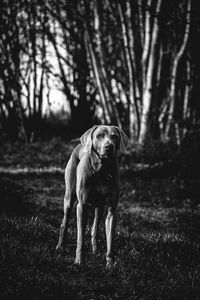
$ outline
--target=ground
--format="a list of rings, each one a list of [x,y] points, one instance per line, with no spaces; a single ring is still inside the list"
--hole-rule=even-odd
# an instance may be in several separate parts
[[[68,245],[64,253],[56,253],[55,248],[58,238],[59,228],[62,217],[62,207],[64,191],[63,171],[69,155],[77,141],[66,143],[59,139],[55,139],[50,141],[25,145],[17,143],[5,143],[0,146],[0,197],[1,201],[0,228],[0,293],[1,299],[127,299],[200,299],[200,204],[199,200],[200,180],[198,176],[187,176],[187,170],[176,169],[173,173],[164,167],[157,169],[134,164],[134,161],[127,165],[122,158],[120,162],[121,177],[120,200],[118,211],[118,223],[116,233],[116,266],[111,270],[106,270],[105,265],[105,239],[104,224],[102,223],[100,233],[100,247],[98,255],[94,257],[91,252],[90,241],[90,221],[86,233],[87,259],[86,266],[78,267],[74,265],[76,242],[76,222],[74,209],[70,225],[68,239]]]

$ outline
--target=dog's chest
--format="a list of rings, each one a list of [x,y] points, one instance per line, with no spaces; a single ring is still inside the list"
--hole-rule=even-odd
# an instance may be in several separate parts
[[[115,182],[115,177],[112,176],[108,177],[107,174],[104,174],[103,178],[101,175],[100,179],[97,175],[91,186],[90,202],[93,206],[111,205],[110,202],[113,198],[116,193],[117,189],[116,180]]]
[[[113,193],[113,185],[114,187],[113,177],[109,176],[107,174],[99,180],[97,180],[94,186],[95,189],[98,194],[104,195],[108,195]]]
[[[99,199],[106,198],[111,196],[112,198],[112,194],[115,193],[115,188],[117,185],[117,178],[118,178],[117,174],[118,174],[116,169],[116,173],[114,167],[110,168],[106,165],[107,166],[104,166],[97,172],[91,177],[91,192],[93,192],[96,199],[98,198]]]
[[[104,184],[100,184],[96,186],[96,191],[99,193],[104,195],[112,193],[111,192],[111,187],[108,185]]]

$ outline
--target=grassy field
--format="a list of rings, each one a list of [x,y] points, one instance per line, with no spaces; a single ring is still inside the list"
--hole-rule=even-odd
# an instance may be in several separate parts
[[[24,146],[17,144],[6,144],[1,147],[0,167],[7,168],[8,172],[2,172],[0,176],[0,197],[1,201],[0,228],[0,299],[133,299],[200,299],[200,204],[199,200],[200,178],[183,176],[180,172],[173,174],[166,174],[165,170],[158,174],[149,172],[123,171],[121,179],[120,202],[118,212],[118,222],[116,236],[116,266],[108,272],[105,267],[105,235],[103,222],[100,231],[100,251],[96,257],[92,256],[90,244],[90,221],[86,231],[87,262],[85,267],[78,267],[73,264],[76,245],[76,231],[75,208],[72,215],[68,238],[68,246],[64,253],[55,253],[55,249],[62,215],[62,204],[64,192],[64,183],[62,170],[74,145],[65,145],[59,140],[51,143],[35,144]],[[40,172],[45,167],[49,170],[59,167],[59,172]],[[38,172],[27,172],[30,168],[34,169],[38,167]],[[13,173],[8,170],[16,170],[21,168],[20,172]]]

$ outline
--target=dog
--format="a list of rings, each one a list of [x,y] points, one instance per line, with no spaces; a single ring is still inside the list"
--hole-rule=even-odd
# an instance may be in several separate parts
[[[80,142],[73,151],[65,169],[65,183],[66,187],[64,199],[64,216],[61,224],[58,243],[56,249],[65,249],[67,228],[68,227],[70,215],[75,199],[78,198],[77,211],[77,242],[75,264],[81,265],[85,263],[85,257],[84,244],[88,210],[89,207],[94,207],[94,219],[91,232],[91,238],[92,250],[94,254],[97,252],[97,239],[99,223],[105,207],[107,207],[107,214],[105,224],[107,248],[106,259],[106,266],[111,267],[114,262],[114,239],[116,223],[116,212],[119,196],[119,171],[117,161],[117,156],[118,152],[127,153],[129,145],[129,140],[127,136],[122,130],[115,126],[95,125],[84,133],[80,138]]]

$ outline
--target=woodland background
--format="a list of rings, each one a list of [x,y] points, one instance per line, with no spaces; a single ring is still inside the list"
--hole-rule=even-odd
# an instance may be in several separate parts
[[[0,84],[0,131],[13,138],[18,138],[28,141],[38,137],[44,136],[47,131],[46,124],[52,123],[70,128],[69,132],[73,131],[75,135],[83,133],[88,127],[95,123],[114,124],[124,129],[132,141],[142,146],[148,136],[166,143],[171,141],[179,146],[187,135],[199,129],[200,111],[199,91],[200,87],[200,44],[196,41],[200,40],[200,6],[198,1],[184,0],[175,1],[157,0],[137,0],[133,1],[93,0],[68,1],[62,0],[33,1],[25,0],[19,1],[1,0],[0,25],[0,49],[1,53]],[[67,105],[67,110],[62,108],[56,112],[51,110],[52,101],[50,97],[53,90],[60,92]],[[53,102],[60,100],[56,97]]]
[[[0,298],[5,300],[30,299],[125,299],[200,300],[200,138],[200,0],[0,0],[0,292]],[[99,238],[100,250],[97,256],[92,255],[90,241],[91,213],[89,217],[86,233],[86,265],[79,268],[73,264],[76,246],[76,212],[74,207],[68,233],[67,247],[63,253],[55,253],[63,213],[64,179],[64,169],[72,151],[79,141],[79,136],[94,124],[111,124],[121,127],[132,141],[129,154],[118,156],[121,181],[115,244],[116,266],[109,272],[105,267],[105,229],[102,221]]]

